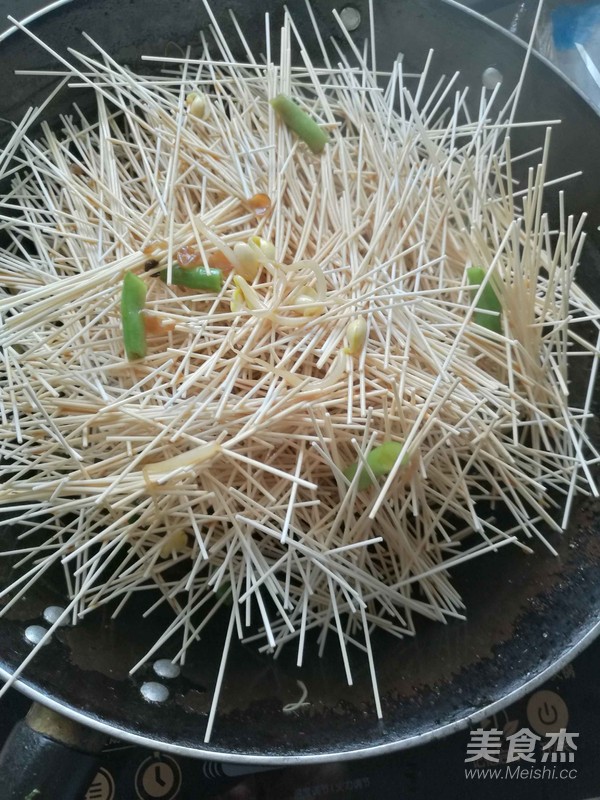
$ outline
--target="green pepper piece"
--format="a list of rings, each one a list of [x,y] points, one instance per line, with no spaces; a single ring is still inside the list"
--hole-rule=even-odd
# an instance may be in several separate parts
[[[330,138],[328,133],[321,127],[292,99],[284,94],[278,94],[270,103],[283,122],[298,135],[301,140],[305,142],[313,153],[320,154]]]
[[[502,306],[489,280],[483,290],[477,302],[476,309],[473,315],[473,321],[477,324],[482,326],[493,332],[502,333],[501,316]],[[479,267],[472,267],[467,269],[467,276],[469,284],[472,288],[472,294],[476,293],[478,287],[483,283],[486,274],[485,270]],[[496,312],[495,314],[483,313],[487,311]]]
[[[212,268],[207,271],[204,267],[191,268],[187,269],[173,264],[171,272],[171,284],[199,290],[218,292],[222,285],[222,273],[220,269]],[[168,270],[165,269],[160,272],[160,277],[166,284],[168,281]]]
[[[126,272],[123,279],[121,298],[121,315],[124,346],[128,360],[134,360],[144,358],[147,351],[146,334],[142,312],[145,305],[147,288],[145,282],[133,272]]]
[[[366,458],[367,463],[375,476],[378,477],[387,475],[393,468],[404,445],[402,442],[388,441],[379,446],[372,448]],[[358,481],[358,490],[361,491],[367,488],[373,483],[370,475],[366,469],[361,469]],[[358,460],[344,470],[344,476],[351,482],[360,466]],[[402,466],[408,465],[409,458],[406,453],[401,462]]]

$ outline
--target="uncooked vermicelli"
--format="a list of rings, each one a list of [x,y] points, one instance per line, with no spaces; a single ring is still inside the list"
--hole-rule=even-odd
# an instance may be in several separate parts
[[[0,207],[5,243],[0,256],[3,379],[0,434],[3,462],[0,501],[21,526],[20,577],[1,593],[8,609],[53,563],[63,563],[69,602],[60,620],[74,623],[106,603],[116,616],[135,592],[154,592],[149,610],[168,603],[174,619],[145,658],[177,639],[179,663],[218,610],[229,621],[205,739],[210,738],[231,639],[236,636],[275,654],[285,645],[296,648],[298,664],[323,650],[328,630],[337,638],[349,684],[352,678],[347,649],[356,646],[368,659],[377,714],[381,714],[371,636],[376,628],[400,637],[414,634],[418,616],[440,621],[464,616],[464,606],[450,579],[452,567],[509,545],[529,552],[529,542],[565,528],[575,492],[597,493],[590,468],[598,456],[586,433],[598,352],[581,325],[598,324],[598,309],[573,282],[583,243],[583,221],[566,216],[561,193],[559,229],[552,230],[543,203],[550,130],[540,124],[540,150],[531,154],[527,185],[514,184],[510,133],[517,94],[501,105],[498,89],[465,92],[451,76],[424,92],[436,60],[430,52],[421,75],[405,75],[400,57],[387,74],[377,70],[371,46],[358,50],[339,22],[343,40],[327,43],[317,66],[308,55],[288,13],[278,53],[272,52],[268,21],[265,59],[242,37],[227,43],[216,23],[202,40],[202,52],[159,58],[161,70],[146,76],[119,65],[97,45],[92,56],[73,51],[57,67],[58,85],[88,88],[88,100],[36,138],[30,131],[45,109],[31,110],[0,158],[0,176],[10,183]],[[126,273],[144,282],[142,357],[127,357],[122,305]],[[568,370],[591,367],[589,389],[576,408],[570,398]],[[293,101],[312,128],[303,138],[270,100]],[[194,271],[213,269],[221,288],[198,289],[180,284]],[[306,644],[310,630],[318,632],[318,646]]]

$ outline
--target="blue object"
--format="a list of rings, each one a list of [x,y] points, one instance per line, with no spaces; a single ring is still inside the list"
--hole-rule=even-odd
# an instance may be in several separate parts
[[[553,27],[553,39],[557,50],[566,50],[574,47],[575,42],[584,43],[596,26],[600,24],[600,3],[592,2],[579,5],[560,6],[553,10],[551,16]]]

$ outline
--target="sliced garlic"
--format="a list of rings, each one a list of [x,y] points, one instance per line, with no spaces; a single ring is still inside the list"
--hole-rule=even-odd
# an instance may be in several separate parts
[[[260,299],[259,295],[257,293],[248,283],[243,276],[235,275],[233,281],[236,287],[241,293],[246,304],[251,310],[264,310],[264,306]]]
[[[262,257],[267,261],[274,261],[276,254],[275,245],[259,236],[255,235],[249,241],[249,245],[253,251],[254,251],[258,258]]]
[[[367,327],[366,320],[362,317],[357,317],[350,321],[346,329],[346,338],[348,343],[345,349],[345,353],[354,356],[359,355],[363,349],[366,341]]]
[[[249,281],[253,280],[259,269],[260,263],[252,247],[246,243],[239,242],[234,245],[233,251],[236,261],[236,273]]]
[[[237,285],[233,291],[232,296],[230,302],[230,310],[234,313],[238,313],[245,305],[245,300],[244,295],[241,289]]]
[[[188,107],[190,115],[198,119],[206,119],[208,108],[208,98],[204,93],[192,92],[186,96],[186,104]]]
[[[304,316],[314,316],[323,312],[324,306],[319,300],[317,291],[313,287],[307,286],[302,286],[297,291],[294,297],[294,305],[302,306],[302,312]]]
[[[187,546],[187,536],[184,530],[179,530],[173,532],[166,537],[160,549],[160,553],[162,557],[166,558],[172,555],[183,552]]]

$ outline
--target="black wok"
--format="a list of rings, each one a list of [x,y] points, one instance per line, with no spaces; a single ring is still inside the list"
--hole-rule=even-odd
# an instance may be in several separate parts
[[[332,648],[319,660],[315,647],[303,670],[296,669],[291,651],[277,661],[237,644],[226,672],[217,722],[210,745],[202,741],[225,630],[218,619],[201,642],[194,646],[180,676],[166,682],[170,696],[162,703],[148,703],[139,692],[143,682],[157,680],[151,664],[131,678],[127,671],[154,641],[158,624],[153,617],[140,623],[140,607],[131,606],[126,615],[113,622],[102,611],[75,628],[64,627],[30,665],[16,686],[30,697],[103,733],[180,754],[258,763],[289,763],[358,757],[406,747],[443,736],[480,719],[532,689],[582,649],[597,634],[600,605],[600,503],[579,498],[565,536],[549,535],[560,556],[555,558],[541,548],[532,557],[504,550],[455,572],[456,583],[468,606],[468,621],[443,625],[422,623],[415,640],[396,641],[379,636],[374,639],[384,717],[379,723],[374,712],[367,664],[355,661],[356,686],[346,686],[338,652]],[[410,71],[420,69],[430,48],[435,48],[434,75],[461,70],[460,83],[480,88],[483,70],[494,65],[504,76],[502,91],[506,97],[518,78],[525,52],[522,43],[455,4],[433,0],[381,0],[375,3],[380,68],[387,68],[400,50]],[[584,175],[569,185],[569,210],[574,213],[589,210],[589,240],[578,277],[583,287],[599,301],[598,227],[600,220],[600,119],[576,91],[546,61],[532,57],[519,106],[522,118],[564,120],[554,133],[550,176],[584,170]],[[37,35],[62,52],[69,45],[86,50],[80,31],[87,31],[120,61],[135,67],[140,53],[162,54],[171,43],[193,46],[207,19],[201,4],[178,0],[78,0],[47,13],[30,25]],[[12,76],[15,69],[52,66],[51,58],[17,31],[0,42],[0,85],[11,88],[0,99],[0,117],[17,120],[28,106],[42,99],[49,79]],[[7,677],[31,650],[23,632],[29,625],[41,623],[45,607],[65,604],[60,585],[49,580],[33,588],[26,599],[0,621],[0,672]],[[214,0],[215,9],[227,31],[226,8],[233,8],[249,40],[258,48],[263,38],[263,14],[268,8],[276,21],[283,15],[279,0]],[[336,31],[331,9],[345,5],[331,0],[317,0],[314,5],[324,34]],[[297,679],[306,683],[310,705],[299,715],[284,715],[282,707],[298,698]],[[539,144],[539,136],[524,130],[513,148],[525,151]],[[354,1],[363,18],[355,34],[362,41],[368,26],[367,2]],[[12,566],[0,559],[0,586],[6,583]],[[62,99],[47,110],[49,120],[68,107]],[[302,23],[300,4],[292,9]],[[597,438],[597,424],[590,423],[590,432]],[[167,646],[159,657],[173,656]],[[581,376],[573,376],[574,394]]]

